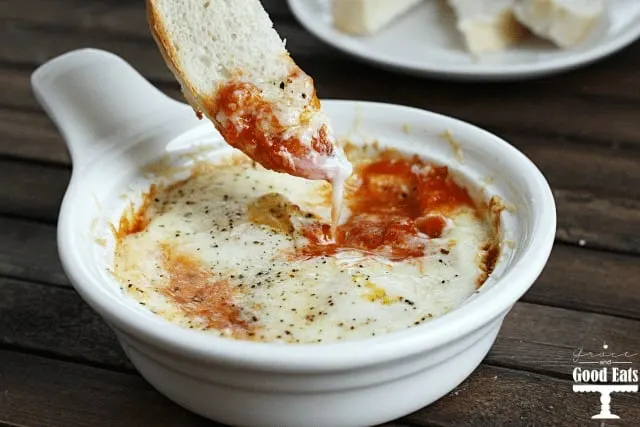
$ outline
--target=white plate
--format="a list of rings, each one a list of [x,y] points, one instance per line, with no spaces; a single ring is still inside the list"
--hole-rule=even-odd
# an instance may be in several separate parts
[[[387,28],[372,36],[362,37],[349,36],[335,29],[332,24],[329,0],[287,0],[295,17],[315,36],[338,49],[356,57],[379,66],[416,75],[461,80],[501,80],[537,77],[568,70],[587,64],[620,50],[640,37],[640,0],[610,0],[608,23],[589,41],[571,50],[562,50],[544,41],[533,39],[502,53],[489,55],[479,60],[475,59],[466,52],[454,26],[455,20],[452,12],[443,0],[428,0],[390,24]]]

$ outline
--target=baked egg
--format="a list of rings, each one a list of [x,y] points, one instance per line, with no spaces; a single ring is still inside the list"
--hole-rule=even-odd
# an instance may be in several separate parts
[[[375,145],[347,146],[345,151],[355,169],[345,186],[345,203],[336,228],[331,225],[331,185],[323,181],[313,181],[267,170],[243,155],[235,153],[213,163],[198,162],[186,179],[167,185],[153,184],[138,207],[127,210],[113,228],[116,244],[112,271],[126,293],[157,315],[183,327],[241,340],[289,343],[320,343],[367,338],[415,326],[448,313],[476,291],[491,273],[498,258],[501,204],[496,198],[487,203],[479,201],[446,167]]]

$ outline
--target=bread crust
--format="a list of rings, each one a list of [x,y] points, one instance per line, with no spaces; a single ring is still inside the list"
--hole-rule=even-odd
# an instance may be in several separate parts
[[[194,110],[198,118],[202,119],[203,115],[203,111],[207,111],[202,107],[205,103],[201,94],[189,83],[187,78],[177,59],[177,54],[173,45],[168,35],[162,19],[155,8],[154,0],[146,0],[147,15],[147,19],[153,39],[154,39],[166,64],[180,85],[183,95]],[[217,126],[214,118],[210,117]]]
[[[283,79],[278,86],[273,77],[244,75],[245,71],[241,69],[225,70],[225,77],[212,82],[211,86],[197,88],[197,78],[184,70],[190,70],[176,36],[172,31],[172,24],[163,12],[161,0],[146,0],[147,18],[151,34],[166,64],[180,85],[183,95],[200,119],[205,116],[210,120],[226,142],[266,168],[279,172],[310,179],[334,180],[351,173],[351,165],[337,146],[315,90],[314,80],[300,69],[282,44],[282,54],[274,52],[279,70],[289,74],[280,76],[276,74],[275,79]],[[285,90],[285,85],[294,82],[303,87],[301,94]],[[282,92],[276,94],[269,92],[272,84]],[[255,7],[263,7],[255,0]]]

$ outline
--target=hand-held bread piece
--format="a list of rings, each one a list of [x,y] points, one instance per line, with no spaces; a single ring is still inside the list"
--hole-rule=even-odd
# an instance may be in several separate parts
[[[518,20],[538,36],[550,40],[560,48],[570,48],[586,39],[591,32],[597,25],[599,20],[604,17],[606,10],[606,0],[517,0],[514,8],[514,12]]]
[[[268,169],[310,179],[324,179],[332,182],[335,188],[351,174],[352,168],[341,149],[336,144],[328,119],[323,113],[314,88],[313,80],[294,63],[259,0],[147,0],[148,18],[152,34],[169,67],[181,85],[185,97],[199,115],[207,115],[228,143]]]

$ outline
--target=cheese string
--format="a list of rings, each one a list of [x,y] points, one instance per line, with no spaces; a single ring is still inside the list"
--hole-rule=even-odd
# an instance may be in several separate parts
[[[331,234],[330,236],[331,242],[335,242],[337,236],[336,235],[343,206],[344,200],[344,194],[345,180],[346,180],[344,176],[339,176],[331,180],[332,192],[332,199],[331,222]]]

